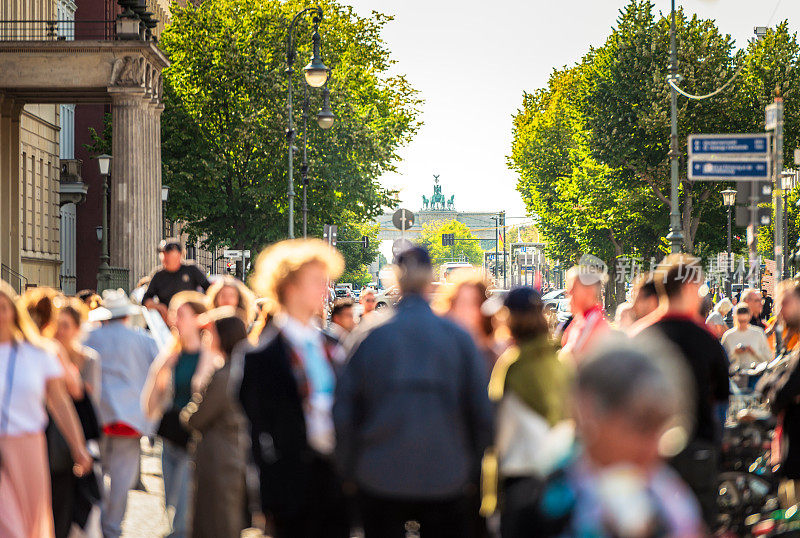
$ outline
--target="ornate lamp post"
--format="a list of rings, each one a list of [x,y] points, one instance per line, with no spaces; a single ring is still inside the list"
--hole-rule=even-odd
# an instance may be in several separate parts
[[[308,208],[307,204],[308,174],[307,149],[309,109],[310,105],[307,83],[304,87],[303,116],[303,160],[301,166],[301,172],[303,191],[302,209],[303,219],[303,238],[307,237]],[[335,116],[330,109],[329,102],[329,91],[326,84],[323,91],[323,107],[317,115],[317,123],[320,128],[326,130],[332,127],[335,120]]]
[[[294,129],[292,99],[292,76],[294,71],[293,67],[296,56],[295,45],[293,36],[296,25],[301,16],[310,12],[316,13],[313,20],[314,30],[312,37],[313,45],[313,56],[310,63],[304,69],[306,83],[312,87],[321,87],[326,83],[328,76],[328,69],[321,60],[320,49],[320,37],[317,31],[324,12],[318,7],[304,9],[296,14],[290,23],[287,41],[287,68],[286,73],[288,74],[287,97],[288,127],[287,131],[288,151],[288,235],[290,239],[294,238],[294,186],[293,175]]]
[[[737,191],[733,189],[727,189],[722,192],[724,206],[727,208],[727,265],[726,296],[730,298],[732,293],[732,266],[733,264],[731,258],[732,251],[731,218],[731,212],[735,202]]]
[[[108,235],[109,235],[108,222],[107,202],[108,196],[108,179],[110,171],[112,156],[104,154],[97,157],[100,174],[103,178],[102,199],[101,208],[102,214],[101,219],[102,225],[102,229],[98,230],[101,242],[101,253],[97,279],[97,290],[99,294],[110,287],[111,273],[109,264]]]
[[[679,159],[677,119],[677,90],[670,84],[671,108],[671,125],[670,148],[669,156],[671,161],[670,204],[670,230],[667,237],[670,243],[670,253],[680,253],[684,237],[682,233],[681,218],[679,211],[679,184],[678,175]],[[671,0],[670,36],[670,60],[668,81],[680,82],[683,78],[678,74],[675,29],[675,0]]]

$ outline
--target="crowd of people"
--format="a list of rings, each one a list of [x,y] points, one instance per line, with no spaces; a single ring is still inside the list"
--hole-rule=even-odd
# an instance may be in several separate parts
[[[525,286],[498,295],[480,272],[463,269],[433,295],[434,272],[428,252],[416,246],[398,255],[393,268],[402,299],[394,307],[376,310],[376,291],[363,289],[358,305],[349,299],[330,300],[329,286],[344,271],[342,255],[318,239],[275,243],[259,255],[248,285],[228,276],[209,280],[198,267],[184,261],[180,243],[166,240],[161,246],[162,266],[129,297],[122,289],[67,297],[52,289],[32,288],[20,297],[3,281],[0,288],[0,537],[121,536],[130,491],[140,487],[142,442],[152,444],[160,451],[165,507],[173,537],[238,537],[243,529],[258,525],[275,538],[348,538],[357,531],[367,538],[421,537],[644,536],[705,536],[716,524],[717,470],[731,376],[782,355],[795,354],[769,391],[773,407],[781,413],[788,449],[782,452],[785,480],[800,479],[800,406],[800,374],[795,346],[800,325],[800,281],[781,282],[774,315],[762,317],[764,298],[758,290],[744,290],[738,301],[723,299],[709,309],[709,289],[695,257],[674,254],[634,284],[631,297],[610,322],[602,305],[606,275],[594,267],[577,265],[566,273],[566,292],[573,318],[555,329],[548,322],[540,290]],[[752,389],[755,379],[734,375],[736,383]]]

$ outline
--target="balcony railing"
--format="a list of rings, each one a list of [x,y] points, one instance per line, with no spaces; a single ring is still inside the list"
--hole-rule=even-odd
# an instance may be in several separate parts
[[[0,41],[58,41],[81,40],[112,40],[116,38],[115,21],[97,20],[0,20]]]

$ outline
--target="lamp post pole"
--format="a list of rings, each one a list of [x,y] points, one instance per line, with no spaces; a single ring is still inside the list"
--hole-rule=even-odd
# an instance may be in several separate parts
[[[303,215],[302,228],[303,238],[307,238],[307,231],[308,209],[307,204],[308,176],[307,150],[309,105],[308,84],[304,84],[303,118],[303,148],[302,152],[303,158],[301,166],[301,172],[303,193],[302,204],[302,217]]]
[[[726,269],[727,273],[726,286],[726,296],[730,298],[732,294],[732,272],[733,268],[732,253],[732,209],[735,203],[737,191],[732,189],[727,189],[721,192],[723,199],[723,203],[727,210],[727,256]]]
[[[110,272],[109,260],[110,262],[108,239],[109,232],[108,225],[107,198],[108,200],[108,180],[109,174],[102,174],[103,182],[101,212],[102,210],[101,220],[102,228],[100,264],[98,270],[98,292],[100,293],[109,288]]]
[[[677,109],[677,93],[675,88],[670,84],[671,108],[671,125],[670,148],[669,156],[671,161],[670,202],[670,230],[667,238],[670,243],[670,252],[674,254],[681,252],[683,237],[679,207],[679,190],[678,171],[680,154],[678,148]],[[670,60],[668,81],[679,82],[680,77],[678,73],[677,62],[675,16],[675,0],[671,0],[670,34]]]
[[[318,26],[324,14],[319,7],[310,7],[302,10],[295,15],[290,24],[287,40],[287,67],[286,72],[288,76],[287,87],[287,101],[288,127],[286,133],[288,148],[287,156],[288,160],[288,186],[287,190],[288,204],[288,238],[294,239],[294,196],[295,198],[293,171],[294,140],[295,136],[293,116],[293,67],[296,56],[293,36],[296,25],[301,16],[310,12],[316,13],[313,20],[314,26],[313,40],[314,52],[311,62],[304,69],[307,83],[313,87],[320,87],[327,81],[327,68],[321,60],[320,55],[320,38],[318,32]]]
[[[732,263],[731,259],[732,251],[732,216],[731,218],[732,207],[728,205],[727,210],[727,271],[726,292],[726,296],[730,299],[732,292]]]

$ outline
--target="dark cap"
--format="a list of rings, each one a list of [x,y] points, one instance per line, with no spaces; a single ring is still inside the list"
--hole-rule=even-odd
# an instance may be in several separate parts
[[[740,302],[735,306],[734,310],[734,314],[749,314],[750,312],[749,306],[745,303],[744,302]]]
[[[528,311],[532,309],[541,309],[543,305],[541,295],[534,288],[527,286],[522,286],[513,289],[507,294],[504,300],[504,306],[511,311],[520,312]]]
[[[428,252],[425,248],[419,246],[415,246],[405,250],[398,255],[396,259],[396,265],[402,267],[412,265],[416,267],[431,267],[432,265],[430,256]]]
[[[173,239],[168,239],[166,240],[162,240],[159,245],[158,250],[160,252],[166,252],[170,251],[175,250],[182,252],[183,250],[181,243],[177,240]]]

